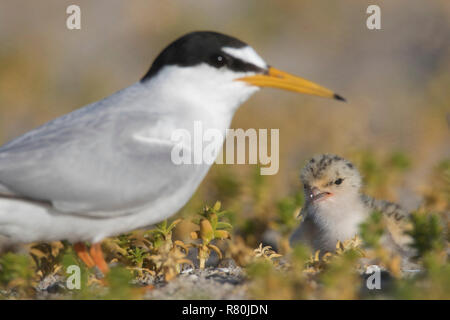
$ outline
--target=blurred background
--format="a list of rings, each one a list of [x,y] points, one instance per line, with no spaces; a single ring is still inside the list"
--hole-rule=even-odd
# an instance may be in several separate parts
[[[137,81],[143,76],[158,53],[169,43],[181,35],[194,30],[212,30],[235,36],[247,42],[271,65],[301,76],[330,88],[347,98],[345,103],[270,89],[263,89],[240,108],[233,122],[233,128],[280,128],[280,168],[277,175],[261,177],[255,165],[215,165],[191,201],[182,211],[182,216],[196,213],[202,205],[220,200],[248,245],[255,245],[272,230],[285,230],[302,201],[299,171],[307,159],[316,153],[336,153],[356,163],[364,174],[369,194],[398,202],[409,209],[415,209],[435,194],[435,186],[436,168],[449,167],[450,145],[449,123],[450,99],[450,6],[449,0],[345,1],[332,0],[276,1],[259,0],[245,1],[232,0],[224,1],[196,0],[162,1],[76,0],[8,1],[0,0],[0,144],[48,121],[87,104],[105,97]],[[81,30],[67,30],[66,25],[66,7],[74,3],[81,7]],[[366,8],[376,2],[381,8],[381,30],[368,30],[366,26]],[[448,194],[442,200],[434,199],[435,208],[448,211]]]

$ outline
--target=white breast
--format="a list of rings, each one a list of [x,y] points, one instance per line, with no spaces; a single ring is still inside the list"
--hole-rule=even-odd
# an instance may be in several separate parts
[[[314,207],[310,213],[315,225],[318,229],[319,238],[314,240],[313,243],[317,250],[328,251],[334,251],[337,241],[344,241],[352,238],[359,233],[359,225],[368,217],[368,211],[358,197],[353,197],[351,198],[335,200],[337,199],[328,199],[330,200],[320,202],[319,205]]]

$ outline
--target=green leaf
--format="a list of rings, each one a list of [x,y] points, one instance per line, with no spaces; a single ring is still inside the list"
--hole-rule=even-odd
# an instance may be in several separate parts
[[[216,202],[213,207],[214,212],[215,211],[219,211],[221,207],[221,203],[220,201],[216,201]]]
[[[212,228],[215,230],[217,226],[218,220],[218,216],[214,213],[213,212],[210,216],[210,220]]]
[[[167,233],[171,232],[174,227],[182,221],[182,219],[178,219],[174,221],[170,224],[170,225],[167,230]]]
[[[159,228],[164,234],[167,229],[167,219],[165,220],[164,221],[160,223]]]
[[[229,223],[221,221],[218,221],[216,225],[216,229],[232,229],[232,225]]]

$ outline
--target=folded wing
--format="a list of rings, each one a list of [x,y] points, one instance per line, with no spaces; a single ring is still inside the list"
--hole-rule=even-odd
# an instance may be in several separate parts
[[[162,194],[174,193],[181,186],[188,183],[198,170],[195,166],[176,165],[172,163],[170,156],[174,144],[167,133],[174,124],[164,121],[164,117],[146,112],[121,112],[97,110],[93,108],[87,112],[82,109],[73,114],[69,114],[32,131],[0,148],[0,194],[14,195],[24,199],[48,202],[61,212],[101,217],[127,214],[134,208],[138,208],[156,199]],[[136,133],[143,129],[148,139],[136,139]]]

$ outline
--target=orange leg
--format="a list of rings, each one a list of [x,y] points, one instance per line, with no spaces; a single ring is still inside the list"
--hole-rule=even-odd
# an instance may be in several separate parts
[[[91,246],[90,250],[90,254],[94,261],[96,266],[100,269],[101,272],[105,275],[109,272],[109,268],[104,258],[101,247],[100,243],[96,243]]]
[[[95,266],[95,262],[94,261],[90,255],[84,243],[75,243],[73,247],[76,252],[81,260],[86,264],[88,268],[91,268]]]

